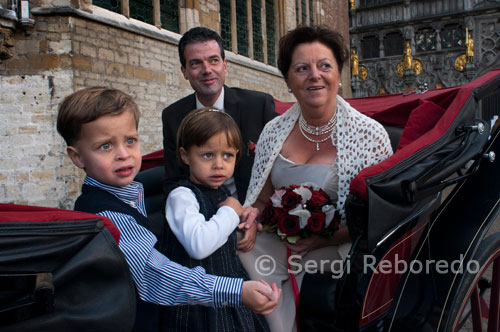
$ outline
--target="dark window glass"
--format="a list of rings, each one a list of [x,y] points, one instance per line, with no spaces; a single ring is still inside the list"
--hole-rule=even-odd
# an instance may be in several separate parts
[[[274,9],[274,0],[266,0],[266,13],[267,45],[268,58],[267,60],[269,65],[276,66],[276,38],[275,40],[276,32],[275,22]]]
[[[381,5],[385,5],[399,3],[404,2],[401,0],[361,0],[360,3],[360,8],[376,6]]]
[[[305,25],[307,24],[307,15],[306,4],[306,0],[301,0],[301,12],[302,24]]]
[[[247,11],[247,7],[246,0],[236,0],[236,3],[237,37],[238,53],[245,56],[248,56],[248,26]]]
[[[178,8],[178,0],[160,0],[160,13],[161,27],[170,31],[174,32],[179,33],[179,23],[178,19],[179,15]]]
[[[417,52],[424,51],[431,51],[436,49],[436,32],[434,29],[430,28],[425,28],[417,31],[415,38],[416,38],[416,50]]]
[[[296,24],[298,25],[300,24],[300,20],[299,11],[300,0],[296,0],[295,2],[296,6]]]
[[[464,46],[465,32],[461,25],[457,24],[449,24],[444,27],[441,32],[441,44],[443,49],[447,48],[462,47]]]
[[[122,14],[121,13],[121,1],[119,0],[93,0],[92,3],[93,4],[99,7],[104,8],[111,11]]]
[[[253,39],[254,59],[258,61],[262,62],[264,61],[263,50],[262,22],[261,9],[262,9],[260,0],[252,0],[252,21]]]
[[[223,44],[224,49],[232,51],[231,32],[231,15],[230,0],[219,0],[220,7],[221,29],[221,36]]]
[[[379,56],[379,41],[378,37],[374,36],[368,36],[362,39],[361,43],[362,53],[363,59],[376,58],[380,57]]]
[[[310,24],[313,25],[314,23],[314,18],[313,20],[314,15],[312,14],[314,14],[313,9],[313,2],[310,1],[309,4],[309,10]]]
[[[146,23],[153,24],[153,8],[151,0],[133,0],[129,2],[130,13],[130,17]]]
[[[402,34],[399,32],[393,32],[395,33],[390,33],[385,36],[384,39],[384,46],[385,56],[403,55],[403,41]]]

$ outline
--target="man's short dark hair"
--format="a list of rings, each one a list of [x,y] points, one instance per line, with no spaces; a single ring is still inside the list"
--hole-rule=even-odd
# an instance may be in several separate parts
[[[220,50],[222,60],[225,60],[225,55],[221,37],[218,33],[212,30],[205,27],[195,27],[185,32],[180,40],[178,47],[179,57],[182,67],[186,68],[186,59],[184,54],[185,48],[188,44],[203,42],[214,40],[218,43]]]

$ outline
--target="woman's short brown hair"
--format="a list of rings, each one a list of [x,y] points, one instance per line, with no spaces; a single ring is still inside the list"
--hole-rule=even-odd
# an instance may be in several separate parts
[[[348,54],[344,39],[341,34],[326,27],[320,26],[298,26],[298,27],[290,31],[279,40],[278,67],[285,79],[287,79],[293,53],[296,47],[300,44],[306,43],[319,42],[330,48],[337,62],[339,71],[341,73]]]
[[[177,131],[177,159],[182,165],[182,160],[180,156],[180,147],[187,151],[192,145],[200,146],[204,144],[213,136],[221,132],[226,133],[228,146],[234,147],[238,150],[236,160],[238,161],[241,156],[242,146],[242,139],[240,131],[237,125],[231,116],[220,110],[213,108],[202,108],[191,111],[184,117]]]
[[[134,102],[132,97],[117,89],[102,87],[88,87],[75,92],[65,97],[59,107],[57,121],[57,130],[64,139],[69,147],[71,146],[80,138],[82,125],[93,121],[105,115],[118,115],[128,110],[133,113],[137,129],[140,117],[140,112],[136,103]]]

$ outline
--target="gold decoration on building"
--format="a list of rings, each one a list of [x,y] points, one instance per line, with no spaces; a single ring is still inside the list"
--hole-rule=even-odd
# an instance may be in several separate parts
[[[465,69],[466,61],[467,63],[467,58],[466,54],[460,54],[455,60],[455,66],[457,70],[462,71]]]
[[[355,0],[349,0],[350,8],[351,10],[355,10]]]
[[[405,68],[404,61],[402,61],[398,63],[396,69],[396,73],[397,71],[398,76],[402,77],[404,76]]]
[[[469,32],[467,27],[466,29],[466,39],[465,43],[466,49],[466,61],[467,63],[471,63],[473,62],[474,52],[474,41],[471,36],[470,31]]]
[[[350,57],[351,63],[351,75],[354,76],[359,75],[359,61],[358,56],[355,49],[353,49]]]
[[[365,81],[367,79],[368,75],[368,68],[367,70],[366,66],[360,65],[359,68],[359,77],[361,81]]]
[[[413,71],[417,76],[420,75],[423,69],[423,65],[421,61],[417,60],[414,60],[413,69]]]
[[[409,40],[408,42],[407,40],[406,46],[404,52],[404,61],[403,59],[404,65],[404,69],[407,70],[411,70],[412,68],[413,61],[412,60],[412,53]]]
[[[419,60],[412,60],[412,70],[415,75],[418,76],[422,73],[423,69],[423,65],[421,61]],[[397,64],[396,71],[397,75],[401,77],[403,77],[407,69],[406,68],[406,64],[404,60]]]

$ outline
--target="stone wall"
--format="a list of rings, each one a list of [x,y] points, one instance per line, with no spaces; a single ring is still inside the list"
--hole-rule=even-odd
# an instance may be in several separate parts
[[[181,74],[176,44],[180,36],[144,23],[91,6],[92,13],[81,10],[70,10],[63,15],[57,15],[45,9],[33,10],[36,25],[27,33],[17,30],[14,35],[14,56],[0,63],[0,135],[4,143],[0,148],[0,202],[7,202],[66,208],[71,208],[74,200],[78,195],[84,174],[73,166],[65,152],[65,144],[55,130],[57,107],[64,96],[80,88],[94,85],[111,86],[124,90],[134,96],[142,112],[142,117],[139,130],[144,154],[162,148],[161,111],[167,105],[193,91]],[[277,69],[228,52],[228,73],[226,81],[227,85],[264,91],[283,101],[293,100]]]

